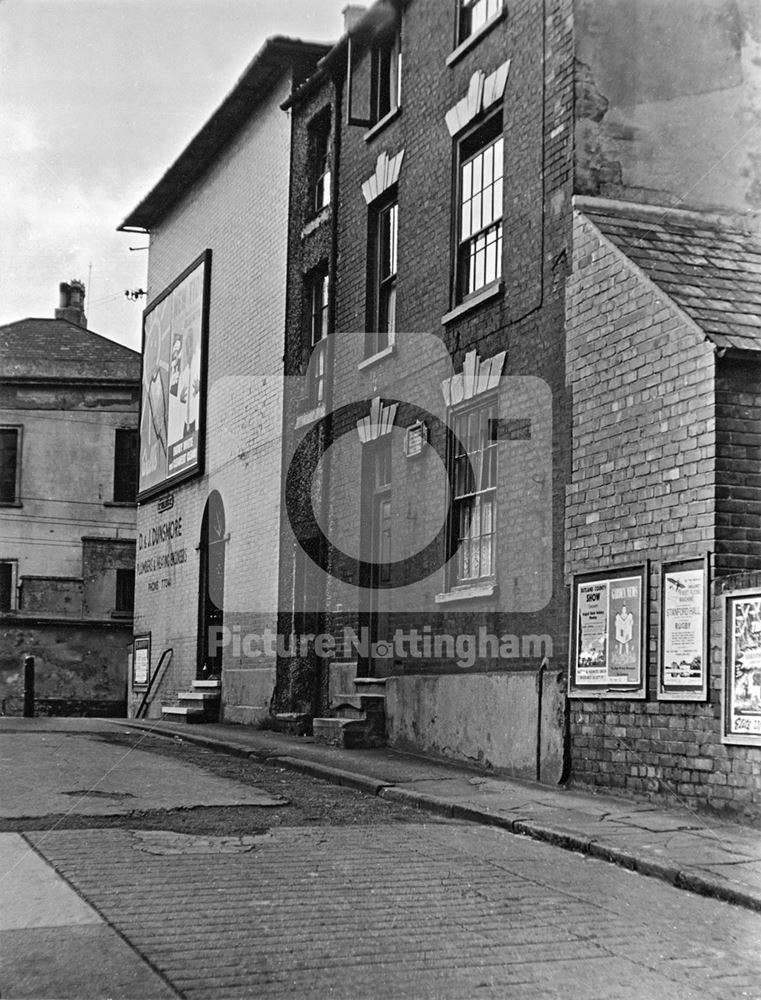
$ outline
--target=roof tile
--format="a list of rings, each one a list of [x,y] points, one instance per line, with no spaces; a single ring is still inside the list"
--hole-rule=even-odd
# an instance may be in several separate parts
[[[639,205],[580,198],[576,206],[613,244],[627,256],[687,314],[701,326],[709,338],[719,346],[761,351],[761,238],[734,219],[665,208],[661,211]]]

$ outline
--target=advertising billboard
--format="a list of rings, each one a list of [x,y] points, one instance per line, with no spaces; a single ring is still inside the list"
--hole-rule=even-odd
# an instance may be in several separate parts
[[[205,377],[209,284],[211,251],[207,250],[146,308],[143,320],[143,364],[140,430],[139,499],[144,499],[160,492],[166,487],[202,471],[205,409]]]

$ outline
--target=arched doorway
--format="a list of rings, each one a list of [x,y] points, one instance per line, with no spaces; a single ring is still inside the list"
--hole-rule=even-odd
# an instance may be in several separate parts
[[[197,679],[205,679],[222,676],[222,654],[220,630],[223,624],[225,561],[225,547],[226,543],[224,506],[220,494],[213,490],[207,500],[202,521],[200,543],[197,668]]]

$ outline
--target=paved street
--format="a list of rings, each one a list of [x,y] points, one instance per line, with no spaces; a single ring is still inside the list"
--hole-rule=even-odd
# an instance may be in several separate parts
[[[3,828],[25,832],[1,834],[4,898],[14,901],[0,925],[0,995],[4,997],[185,997],[442,998],[648,998],[761,997],[761,915],[696,895],[600,861],[488,827],[426,817],[411,808],[248,760],[232,758],[158,738],[128,736],[114,727],[111,732],[53,733],[76,775],[75,792],[111,768],[105,791],[123,791],[118,769],[129,767],[133,750],[113,769],[112,756],[140,739],[139,766],[143,781],[153,789],[170,768],[181,769],[183,808],[157,810],[147,801],[119,799],[122,814],[86,814],[101,799],[79,794],[74,811],[4,821]],[[3,736],[3,801],[14,800],[17,773],[31,772],[50,751],[50,741],[21,732],[24,763],[16,772],[13,734]],[[244,804],[200,806],[193,787],[206,789],[211,779],[220,786],[220,795]],[[276,804],[245,804],[259,796]],[[22,880],[24,893],[9,891]]]

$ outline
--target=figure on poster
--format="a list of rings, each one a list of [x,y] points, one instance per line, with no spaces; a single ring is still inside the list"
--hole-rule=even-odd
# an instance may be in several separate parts
[[[168,361],[164,351],[168,331],[164,325],[164,312],[157,308],[146,327],[143,378],[143,394],[140,433],[140,488],[144,489],[155,484],[165,475],[168,449],[167,427],[168,385],[169,380]]]
[[[180,399],[185,406],[183,430],[183,437],[194,434],[198,425],[200,380],[201,344],[196,327],[194,323],[187,325],[183,341],[182,369]]]
[[[629,654],[633,636],[634,617],[628,610],[624,603],[615,618],[615,629],[618,654]]]
[[[181,335],[175,334],[172,339],[169,388],[168,411],[168,441],[172,445],[182,438],[183,434],[185,406],[181,400],[181,381],[182,375],[181,366],[183,339]]]

